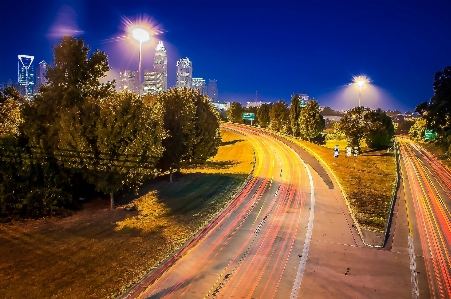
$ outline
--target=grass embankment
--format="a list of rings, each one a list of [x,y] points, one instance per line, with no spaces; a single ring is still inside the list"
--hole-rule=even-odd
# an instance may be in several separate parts
[[[111,212],[108,208],[108,200],[95,199],[83,204],[83,210],[70,217],[34,220],[0,224],[0,298],[102,298],[113,297],[138,280],[181,246],[218,212],[229,200],[231,192],[243,182],[252,168],[253,154],[243,156],[241,153],[253,153],[249,143],[241,139],[240,135],[223,131],[223,144],[220,148],[217,156],[202,167],[183,170],[181,175],[176,175],[173,183],[169,183],[167,178],[162,178],[149,184],[144,188],[147,193],[136,200]]]
[[[441,147],[434,143],[428,142],[422,142],[424,143],[420,143],[424,148],[432,154],[451,170],[451,159],[449,159],[447,155],[445,150]]]
[[[356,219],[361,226],[372,231],[384,232],[396,181],[396,163],[393,151],[387,152],[387,150],[371,150],[362,146],[362,152],[355,160],[355,169],[354,166],[354,157],[346,157],[346,141],[329,141],[323,146],[318,145],[302,141],[297,141],[302,145],[317,153],[329,166],[336,176],[349,200],[350,205]],[[333,153],[333,148],[339,144],[340,154],[338,158],[334,158]]]

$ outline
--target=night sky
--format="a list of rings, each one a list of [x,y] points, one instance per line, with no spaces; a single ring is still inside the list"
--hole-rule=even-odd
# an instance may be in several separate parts
[[[0,66],[0,83],[10,79],[17,80],[17,54],[35,55],[35,64],[43,60],[52,62],[52,45],[58,44],[63,32],[70,33],[84,40],[93,49],[99,49],[107,53],[112,70],[110,78],[121,69],[138,69],[138,45],[126,38],[125,19],[135,22],[141,19],[151,20],[153,28],[161,33],[154,36],[151,41],[143,46],[143,68],[152,66],[155,46],[159,39],[163,41],[168,52],[168,86],[175,86],[176,60],[187,56],[193,63],[193,76],[218,80],[219,100],[246,102],[255,100],[256,89],[260,101],[290,100],[292,93],[305,93],[317,99],[322,106],[330,106],[335,109],[345,109],[357,106],[359,89],[354,85],[349,85],[353,77],[363,74],[371,78],[371,84],[363,87],[361,95],[362,105],[373,108],[411,110],[422,101],[428,101],[433,94],[432,84],[435,73],[451,65],[451,0],[370,0],[366,1],[342,0],[278,1],[248,0],[206,1],[200,0],[180,1],[164,0],[130,1],[66,0],[12,1],[2,0],[0,10],[1,29]]]

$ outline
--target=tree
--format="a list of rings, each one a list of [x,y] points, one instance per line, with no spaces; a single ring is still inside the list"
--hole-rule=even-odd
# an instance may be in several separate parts
[[[268,126],[270,123],[270,105],[268,104],[262,104],[258,109],[256,114],[260,126],[264,128]]]
[[[208,158],[215,156],[222,141],[220,133],[219,124],[220,118],[219,114],[213,106],[212,106],[208,97],[202,95],[196,90],[189,90],[187,91],[193,93],[192,96],[196,110],[194,121],[194,141],[190,152],[187,154],[186,159],[193,162],[201,163],[205,162]]]
[[[0,138],[8,136],[15,136],[19,135],[19,125],[23,122],[22,115],[20,108],[20,103],[23,99],[15,88],[8,87],[4,90],[0,90]]]
[[[307,104],[302,110],[299,119],[299,127],[300,137],[304,140],[311,141],[321,133],[325,126],[325,122],[320,112],[320,109],[317,101],[311,99]]]
[[[83,183],[78,178],[91,179],[87,172],[93,171],[99,167],[99,154],[97,130],[97,126],[101,111],[99,104],[101,100],[115,95],[114,82],[101,83],[100,79],[104,77],[110,68],[106,54],[97,50],[89,55],[90,47],[84,44],[83,40],[68,36],[64,36],[59,44],[54,46],[53,65],[49,67],[46,74],[47,84],[40,87],[40,94],[35,96],[34,100],[23,105],[23,112],[25,124],[24,133],[32,150],[33,160],[48,163],[47,169],[49,173],[55,173],[57,179],[54,183],[64,190],[76,189],[78,184]],[[84,159],[90,163],[82,168],[67,163],[68,158],[73,159]],[[103,178],[99,177],[96,183],[100,184]]]
[[[163,145],[165,150],[157,166],[164,171],[170,171],[170,179],[172,182],[172,174],[174,169],[180,169],[182,162],[190,163],[193,162],[203,162],[212,156],[216,154],[221,140],[219,129],[219,116],[213,107],[209,102],[207,97],[203,96],[196,90],[188,88],[173,88],[158,95],[159,101],[163,107],[164,115],[164,127],[169,136],[163,140]]]
[[[300,136],[299,118],[300,118],[301,111],[299,95],[295,94],[292,97],[291,101],[291,105],[289,111],[289,116],[292,135],[296,137]]]
[[[241,104],[237,102],[233,102],[227,112],[227,116],[230,122],[235,123],[241,123],[243,122],[242,118],[243,108]]]
[[[429,103],[424,102],[418,105],[415,110],[424,116],[427,122],[427,127],[436,130],[439,135],[443,135],[447,131],[451,129],[451,66],[448,66],[442,71],[437,72],[434,77],[434,81],[433,86],[434,94],[429,101]]]
[[[60,118],[74,107],[82,107],[87,98],[91,98],[95,100],[99,100],[108,96],[114,92],[114,82],[101,83],[100,79],[106,76],[106,72],[110,69],[106,54],[97,50],[88,57],[88,54],[90,50],[89,46],[85,45],[83,40],[68,36],[64,36],[59,45],[54,45],[53,66],[50,65],[46,73],[47,84],[40,87],[40,92],[30,104],[25,106],[24,113],[25,121],[27,125],[25,129],[32,145],[42,147],[46,149],[51,149],[58,146],[59,140],[59,136],[58,132],[61,127]],[[88,123],[82,123],[84,132],[91,132],[94,120],[91,118],[83,118]],[[50,155],[51,150],[46,153]]]
[[[365,140],[369,148],[381,148],[389,146],[390,143],[395,131],[392,119],[383,111],[381,109],[377,109],[369,112],[365,114],[364,119],[367,124],[368,124],[366,134]]]
[[[135,190],[142,185],[144,179],[157,173],[155,166],[164,152],[162,141],[166,136],[163,129],[162,108],[159,103],[149,106],[142,102],[137,95],[130,93],[120,93],[120,94],[108,97],[100,102],[100,117],[96,127],[97,147],[100,159],[94,170],[94,175],[89,177],[99,191],[110,195],[111,207],[114,208],[113,193],[125,188]]]
[[[164,92],[158,94],[158,99],[163,108],[164,113],[163,117],[164,129],[168,134],[167,138],[163,140],[164,153],[156,166],[164,171],[170,171],[170,180],[172,181],[172,171],[180,168],[180,164],[191,150],[193,145],[198,141],[194,139],[195,129],[195,125],[193,121],[195,117],[196,109],[194,101],[190,97],[192,92],[187,88],[172,88]]]
[[[345,140],[346,136],[345,137],[345,133],[340,130],[340,123],[338,122],[334,122],[332,125],[332,129],[333,129],[332,133],[328,133],[326,137],[327,140]]]
[[[289,126],[288,121],[289,121],[288,116],[288,107],[285,101],[280,100],[274,104],[270,110],[270,126],[272,130],[279,132],[284,132],[286,131],[288,126]]]
[[[340,121],[340,131],[345,133],[348,146],[354,147],[358,147],[360,152],[360,142],[364,139],[366,131],[367,125],[364,120],[364,114],[368,113],[369,109],[361,106],[348,110]]]
[[[145,103],[134,94],[129,92],[120,92],[99,101],[88,98],[82,107],[72,107],[80,110],[65,114],[62,118],[62,126],[59,132],[60,141],[60,149],[57,153],[57,158],[65,167],[75,169],[81,172],[84,179],[95,186],[96,190],[110,195],[111,209],[114,209],[114,192],[130,189],[136,191],[142,184],[145,178],[157,173],[155,166],[163,152],[162,141],[166,135],[163,130],[162,107],[158,102],[150,106]],[[84,124],[80,120],[80,115],[97,115],[92,130],[92,134],[85,134],[82,130]]]
[[[424,139],[424,134],[427,127],[427,121],[425,118],[421,117],[422,118],[418,118],[410,128],[409,131],[409,136],[413,139],[419,141]]]

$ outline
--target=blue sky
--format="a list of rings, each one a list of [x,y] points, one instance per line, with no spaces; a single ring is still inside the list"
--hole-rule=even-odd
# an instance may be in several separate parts
[[[187,56],[193,63],[193,76],[208,79],[218,79],[219,101],[253,101],[257,89],[259,101],[289,100],[292,93],[305,93],[317,99],[321,105],[339,109],[355,107],[358,101],[358,90],[355,85],[349,85],[355,75],[366,74],[372,83],[362,89],[361,97],[362,105],[374,108],[411,110],[422,101],[429,100],[433,93],[432,86],[434,74],[451,64],[451,0],[383,0],[361,1],[348,0],[270,1],[245,0],[215,1],[192,0],[188,1],[161,0],[107,1],[77,1],[53,0],[29,1],[18,0],[3,2],[0,17],[3,27],[0,33],[2,44],[0,48],[0,82],[17,79],[17,54],[34,55],[37,62],[42,60],[52,62],[52,45],[58,43],[63,31],[84,39],[91,48],[105,51],[113,68],[111,78],[120,69],[138,69],[138,45],[120,37],[125,35],[124,18],[134,21],[144,18],[151,19],[153,25],[162,31],[143,47],[143,67],[151,67],[153,59],[153,48],[159,40],[163,41],[168,51],[168,86],[175,85],[176,60]]]

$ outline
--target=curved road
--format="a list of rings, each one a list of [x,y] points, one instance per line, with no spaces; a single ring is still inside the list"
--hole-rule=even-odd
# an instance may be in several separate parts
[[[327,171],[318,169],[318,162],[298,149],[297,153],[278,138],[253,128],[226,124],[225,129],[238,131],[253,144],[256,156],[254,175],[247,186],[237,197],[204,232],[200,241],[184,250],[150,276],[122,298],[328,298],[412,298],[411,272],[407,238],[408,234],[407,217],[400,212],[401,220],[392,224],[395,232],[389,250],[380,250],[364,246],[357,233],[340,190],[334,181],[330,181]],[[304,164],[300,156],[312,164]]]
[[[208,235],[186,255],[179,260],[152,285],[147,288],[140,298],[228,298],[232,297],[243,298],[272,298],[289,297],[298,272],[291,267],[286,269],[287,264],[299,264],[301,258],[297,253],[302,252],[308,219],[306,219],[304,209],[309,209],[311,204],[310,197],[311,190],[307,169],[293,151],[281,143],[264,135],[256,136],[241,128],[235,128],[246,135],[255,148],[257,158],[253,177],[249,185],[239,197],[238,203]]]

